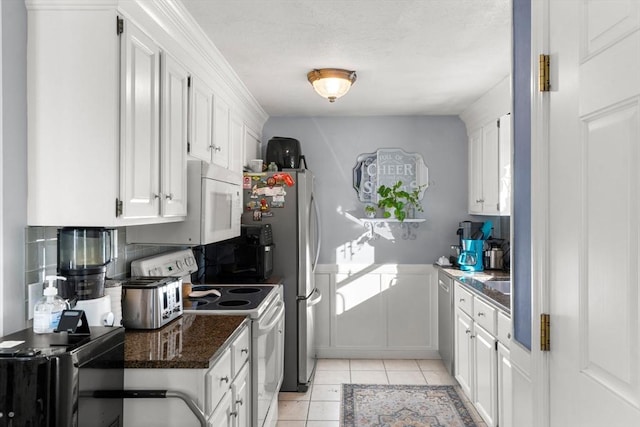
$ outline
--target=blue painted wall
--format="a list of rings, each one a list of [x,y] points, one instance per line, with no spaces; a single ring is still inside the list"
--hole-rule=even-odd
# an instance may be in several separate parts
[[[531,350],[531,199],[530,195],[531,181],[531,59],[531,0],[513,0],[513,21],[514,71],[513,75],[514,111],[513,123],[514,135],[514,169],[513,184],[514,192],[512,252],[514,256],[512,261],[513,281],[513,307],[514,335],[516,340]]]

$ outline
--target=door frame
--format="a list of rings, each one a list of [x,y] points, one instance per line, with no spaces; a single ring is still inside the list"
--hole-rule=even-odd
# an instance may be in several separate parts
[[[550,427],[550,361],[549,352],[540,351],[540,314],[550,312],[549,268],[549,228],[550,224],[549,211],[549,131],[550,121],[549,100],[550,92],[540,92],[538,87],[539,61],[539,54],[549,54],[549,0],[531,0],[531,211],[531,281],[531,320],[532,324],[531,343],[532,417],[531,426]],[[552,92],[554,86],[552,80],[551,87]]]

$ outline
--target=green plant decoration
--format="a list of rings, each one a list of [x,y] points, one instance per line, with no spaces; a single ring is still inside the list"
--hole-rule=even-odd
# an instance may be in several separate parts
[[[364,208],[365,213],[368,218],[374,218],[376,214],[377,209],[375,205],[369,204],[367,204]]]
[[[385,209],[384,218],[390,218],[392,210],[394,216],[398,221],[403,222],[406,218],[408,209],[412,207],[423,213],[423,209],[420,203],[419,198],[420,193],[424,185],[417,188],[410,192],[407,191],[402,188],[402,181],[398,181],[391,187],[382,185],[376,190],[379,196],[378,203],[378,207]]]

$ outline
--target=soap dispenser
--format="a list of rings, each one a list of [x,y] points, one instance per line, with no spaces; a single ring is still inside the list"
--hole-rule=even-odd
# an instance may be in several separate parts
[[[54,280],[66,280],[66,277],[56,276],[46,276],[45,279],[48,283],[43,292],[43,297],[35,304],[34,311],[33,332],[39,334],[54,332],[58,325],[63,311],[68,308],[68,303],[58,295],[58,290],[54,285]]]

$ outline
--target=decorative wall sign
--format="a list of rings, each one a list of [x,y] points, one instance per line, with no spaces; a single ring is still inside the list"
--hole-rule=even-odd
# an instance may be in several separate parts
[[[392,186],[398,181],[402,181],[407,190],[413,190],[422,186],[419,198],[422,199],[424,192],[428,185],[428,169],[421,155],[417,153],[408,153],[400,149],[386,148],[379,149],[374,153],[365,153],[358,156],[356,165],[353,169],[353,186],[357,193],[360,201],[366,203],[377,203],[378,198],[377,190],[380,185]]]

